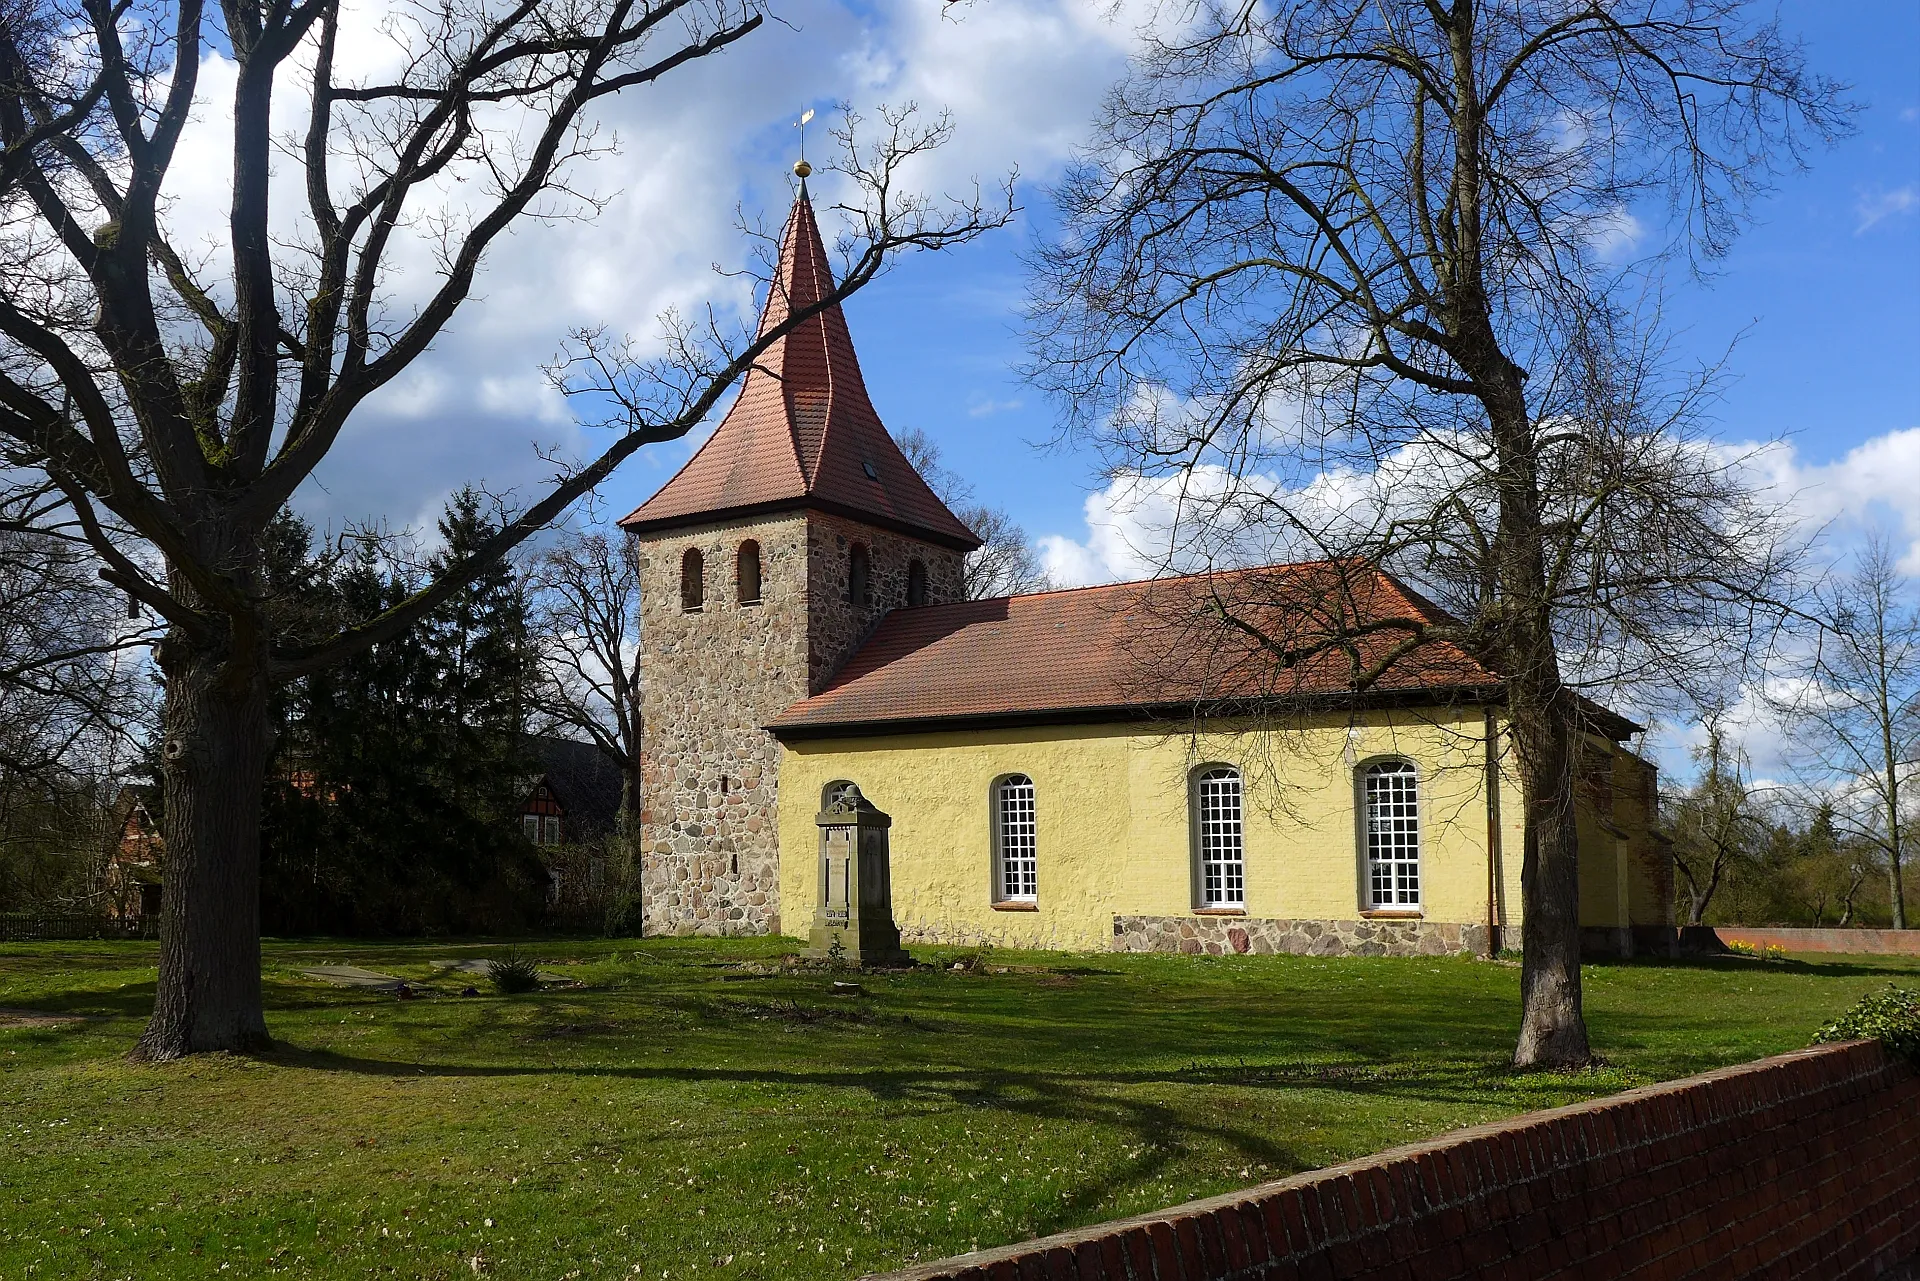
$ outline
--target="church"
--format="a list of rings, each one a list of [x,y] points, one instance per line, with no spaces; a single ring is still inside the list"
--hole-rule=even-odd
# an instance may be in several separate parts
[[[1264,631],[1447,620],[1437,606],[1377,568],[1327,561],[982,600],[963,599],[963,560],[981,541],[943,504],[889,436],[867,394],[845,317],[837,304],[814,315],[769,347],[708,442],[654,495],[623,520],[642,579],[642,878],[646,934],[806,934],[818,894],[816,813],[849,782],[890,818],[892,906],[905,941],[1087,950],[1405,954],[1485,953],[1519,945],[1522,842],[1520,792],[1501,742],[1500,680],[1461,649],[1432,640],[1390,657],[1381,638],[1283,665],[1205,619],[1254,618]],[[1656,770],[1625,746],[1639,726],[1589,705],[1578,790],[1582,947],[1591,955],[1666,948],[1673,934],[1672,856],[1656,828]],[[761,333],[831,292],[831,266],[803,183],[784,232]]]

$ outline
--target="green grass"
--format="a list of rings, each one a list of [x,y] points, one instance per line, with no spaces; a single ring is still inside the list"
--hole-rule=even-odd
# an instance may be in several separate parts
[[[504,946],[270,943],[266,989],[275,1053],[139,1067],[124,1060],[152,998],[152,944],[0,945],[0,1005],[87,1014],[86,1022],[0,1030],[0,1278],[269,1276],[839,1278],[1148,1209],[1364,1154],[1452,1128],[1794,1048],[1867,990],[1920,972],[1911,958],[1590,966],[1587,1013],[1607,1068],[1576,1075],[1512,1075],[1501,1067],[1515,1031],[1518,968],[1484,961],[994,954],[1009,971],[863,976],[863,994],[835,995],[823,974],[754,974],[786,948],[780,941],[521,944],[584,986],[517,997],[452,995],[469,980],[433,980],[432,959],[498,955]],[[296,965],[350,963],[427,980],[445,994],[410,1002],[308,982]],[[959,952],[921,951],[943,965]]]

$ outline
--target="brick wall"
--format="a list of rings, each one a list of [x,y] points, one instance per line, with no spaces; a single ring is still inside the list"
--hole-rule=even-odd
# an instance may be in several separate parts
[[[1920,1256],[1920,1074],[1873,1043],[1858,1042],[1803,1051],[1561,1109],[1532,1113],[1301,1176],[1162,1211],[890,1274],[886,1281],[1333,1281],[1340,1279],[1563,1278],[1876,1278]]]
[[[1920,955],[1920,930],[1719,926],[1714,930],[1723,942],[1738,941],[1781,947],[1791,952],[1885,954]]]

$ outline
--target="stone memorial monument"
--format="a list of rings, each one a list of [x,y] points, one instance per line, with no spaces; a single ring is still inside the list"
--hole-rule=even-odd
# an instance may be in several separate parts
[[[806,956],[866,967],[910,966],[913,962],[901,946],[900,934],[892,914],[889,862],[889,831],[892,819],[863,797],[851,783],[836,794],[816,819],[820,834],[819,895]]]

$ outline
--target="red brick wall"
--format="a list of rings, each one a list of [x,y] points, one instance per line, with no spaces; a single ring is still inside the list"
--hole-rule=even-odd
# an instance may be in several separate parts
[[[1722,942],[1743,941],[1757,945],[1774,945],[1791,952],[1816,952],[1920,955],[1920,930],[1715,926],[1715,930]]]
[[[891,1281],[1333,1281],[1349,1278],[1443,1281],[1454,1278],[1868,1278],[1920,1256],[1920,1074],[1873,1043],[1858,1042],[1803,1051],[1561,1109],[1532,1113],[1313,1173],[1164,1211],[888,1274]]]

